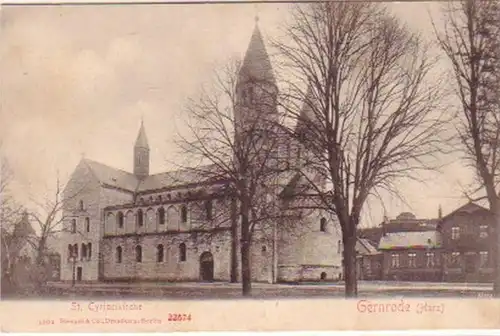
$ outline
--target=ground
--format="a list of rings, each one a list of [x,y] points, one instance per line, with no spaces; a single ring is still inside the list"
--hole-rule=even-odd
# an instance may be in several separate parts
[[[47,286],[45,295],[30,295],[23,298],[66,298],[70,299],[115,298],[126,298],[130,299],[137,298],[180,299],[232,299],[241,298],[241,284],[217,283],[143,283],[129,284],[123,283],[115,284],[78,284],[74,287],[67,283],[51,283]],[[358,286],[359,297],[385,297],[389,298],[408,297],[491,297],[492,284],[440,283],[402,282],[378,282],[360,282]],[[269,284],[253,283],[252,297],[261,299],[306,298],[325,298],[329,297],[342,298],[344,294],[344,288],[342,283],[331,283],[290,285],[282,284],[275,285]]]

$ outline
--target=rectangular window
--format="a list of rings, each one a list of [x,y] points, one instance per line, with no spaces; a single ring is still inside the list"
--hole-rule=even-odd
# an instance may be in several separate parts
[[[365,269],[366,273],[370,274],[371,272],[371,262],[370,260],[366,260],[365,265]]]
[[[488,226],[486,225],[481,225],[480,228],[480,238],[487,238],[488,236]]]
[[[488,264],[488,252],[486,251],[480,251],[480,267],[486,267]]]
[[[416,268],[416,253],[408,253],[408,267],[414,268],[415,266]]]
[[[399,266],[399,254],[392,254],[391,257],[391,267],[394,268],[398,268]]]
[[[452,227],[451,235],[451,239],[455,240],[459,239],[460,235],[460,227]]]
[[[427,252],[426,255],[427,260],[426,264],[427,268],[433,268],[435,265],[435,256],[433,252]]]

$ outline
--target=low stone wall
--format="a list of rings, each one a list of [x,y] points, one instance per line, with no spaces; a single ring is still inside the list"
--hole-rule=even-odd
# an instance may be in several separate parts
[[[278,266],[278,282],[305,282],[336,281],[340,280],[342,271],[340,267],[336,266],[322,265],[293,265],[289,266]]]

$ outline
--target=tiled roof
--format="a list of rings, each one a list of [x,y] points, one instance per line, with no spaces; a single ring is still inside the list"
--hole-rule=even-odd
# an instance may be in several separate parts
[[[381,253],[376,249],[376,247],[371,244],[367,239],[359,238],[358,239],[356,245],[356,251],[361,254],[366,255],[372,255]]]
[[[193,169],[186,169],[162,173],[151,175],[145,178],[140,184],[137,191],[142,192],[159,189],[180,186],[189,184],[206,182],[208,180],[207,176],[213,180],[217,180],[216,170],[214,165],[208,165]]]
[[[444,217],[442,218],[444,219],[453,215],[454,214],[461,212],[470,213],[468,214],[473,213],[477,211],[489,211],[489,210],[475,203],[470,202],[466,204],[453,211]]]
[[[214,173],[214,165],[208,165],[193,169],[187,169],[161,173],[147,176],[144,180],[140,181],[134,174],[94,161],[87,159],[83,159],[87,165],[101,184],[122,189],[133,192],[143,192],[147,191],[173,187],[195,183],[200,183],[206,181],[206,176],[217,177]]]
[[[378,248],[380,250],[385,250],[405,248],[435,248],[441,246],[441,240],[438,231],[422,231],[420,232],[399,232],[389,233],[381,237]]]
[[[137,188],[139,181],[135,175],[131,173],[115,168],[106,165],[98,162],[87,159],[84,159],[87,165],[93,173],[100,183],[110,186],[134,192]]]

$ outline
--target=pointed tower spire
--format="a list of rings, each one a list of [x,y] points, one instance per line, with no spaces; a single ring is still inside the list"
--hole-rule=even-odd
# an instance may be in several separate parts
[[[312,128],[314,124],[317,120],[317,117],[313,108],[314,100],[314,94],[311,86],[308,86],[306,93],[304,97],[304,103],[299,115],[297,119],[296,130],[297,134],[306,133],[308,129]],[[320,125],[318,124],[315,126],[317,127]]]
[[[148,141],[147,138],[145,130],[144,125],[143,119],[141,117],[141,124],[137,138],[135,143],[135,147],[138,148],[144,148],[149,149]]]
[[[256,16],[255,27],[240,70],[238,83],[243,84],[249,81],[268,82],[266,83],[276,85],[276,81],[269,56],[267,52],[261,32],[258,25],[258,16]]]
[[[139,179],[143,179],[149,175],[149,147],[147,138],[144,126],[143,118],[141,116],[141,124],[134,148],[134,173]]]
[[[438,210],[438,219],[442,219],[442,207],[440,203]]]

